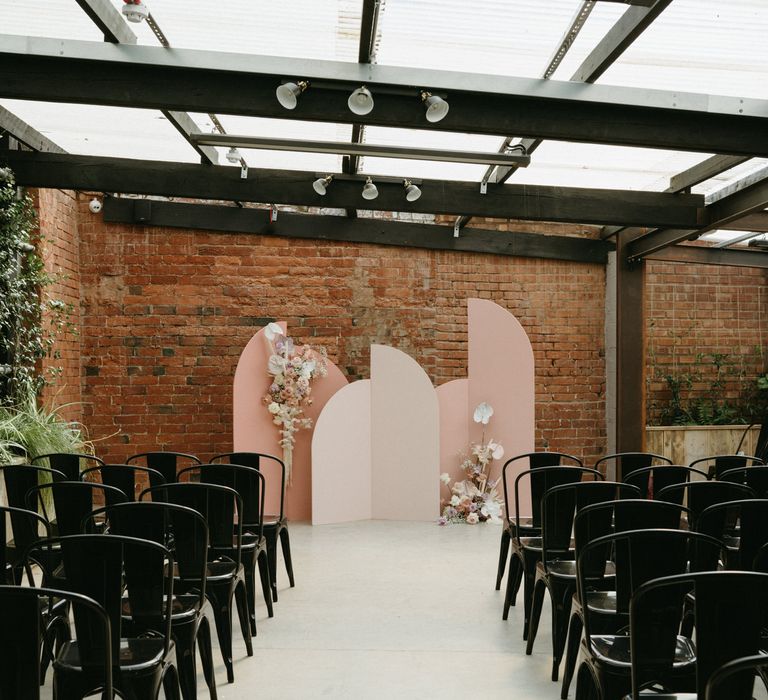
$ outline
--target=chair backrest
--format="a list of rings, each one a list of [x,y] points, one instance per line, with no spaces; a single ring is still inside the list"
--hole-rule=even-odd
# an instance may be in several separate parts
[[[768,498],[768,466],[757,465],[759,466],[748,466],[725,470],[719,475],[719,480],[743,484],[751,488],[755,493],[758,498]]]
[[[242,499],[235,489],[224,486],[211,484],[186,482],[184,483],[171,483],[147,489],[140,494],[139,501],[145,501],[149,496],[154,501],[166,502],[190,508],[200,513],[208,526],[209,544],[209,558],[214,559],[220,556],[233,558],[238,566],[241,561],[242,535],[242,519],[237,516],[243,512]]]
[[[707,682],[705,689],[704,700],[752,700],[753,696],[752,689],[756,675],[765,676],[768,672],[768,656],[762,653],[729,661],[712,673]],[[746,694],[736,694],[734,687],[734,680],[738,683],[738,689],[745,688]],[[738,675],[740,679],[733,679],[733,675]]]
[[[265,475],[266,487],[270,489],[271,494],[279,494],[279,520],[284,519],[284,508],[286,481],[286,468],[284,462],[276,456],[264,453],[252,452],[233,452],[216,455],[211,459],[209,463],[227,463],[250,467],[258,470]]]
[[[81,471],[88,468],[104,464],[103,460],[93,455],[78,453],[68,453],[49,453],[35,456],[30,463],[58,470],[65,474],[67,480],[74,481],[79,480]]]
[[[597,503],[619,499],[625,497],[639,497],[639,488],[624,483],[601,481],[579,481],[553,487],[547,490],[542,501],[542,560],[551,561],[557,558],[569,558],[571,537],[575,516],[581,509]]]
[[[616,610],[618,614],[628,615],[630,601],[635,590],[645,582],[657,578],[684,573],[689,569],[689,564],[695,569],[700,569],[700,562],[705,560],[712,567],[716,566],[722,543],[718,540],[699,533],[681,530],[646,529],[617,532],[591,540],[581,547],[577,560],[577,594],[582,603],[586,600],[586,592],[597,585],[602,588],[602,573],[596,582],[593,577],[595,552],[613,551],[616,573]],[[591,634],[591,624],[588,606],[584,605],[584,630],[588,640]]]
[[[43,515],[49,523],[55,523],[58,535],[80,535],[83,519],[96,508],[107,502],[117,503],[129,501],[128,497],[120,490],[106,485],[89,482],[73,481],[60,481],[33,487],[26,495],[26,508],[35,511],[40,507]],[[48,505],[50,501],[46,494],[52,495],[53,513]]]
[[[672,460],[661,455],[645,452],[624,452],[606,455],[596,461],[593,467],[607,476],[608,465],[613,462],[615,466],[615,471],[614,478],[618,481],[625,481],[626,476],[634,470],[646,467],[662,464],[672,464]]]
[[[63,599],[70,602],[76,619],[87,620],[92,631],[91,636],[103,650],[111,647],[110,621],[105,611],[95,600],[75,593],[52,589],[2,585],[0,589],[0,619],[4,620],[0,628],[0,647],[3,651],[0,655],[0,698],[23,698],[27,700],[40,700],[40,673],[39,652],[42,640],[40,605]],[[104,689],[103,697],[112,698],[113,694],[111,656],[102,654],[100,668],[96,669]]]
[[[164,477],[159,471],[143,466],[124,464],[106,464],[85,470],[81,474],[81,481],[95,481],[118,489],[126,495],[129,501],[135,501],[139,493],[152,484],[159,485],[166,483]],[[116,505],[113,501],[113,492],[106,492],[107,505]]]
[[[33,488],[39,484],[48,483],[55,480],[63,481],[67,479],[64,473],[60,471],[34,465],[23,464],[25,465],[5,465],[0,467],[3,473],[8,503],[12,507],[26,509],[26,494]]]
[[[632,674],[632,697],[640,697],[640,688],[668,676],[672,669],[684,600],[692,593],[695,607],[696,667],[697,695],[701,698],[712,674],[724,664],[735,659],[757,653],[761,646],[761,633],[768,611],[768,574],[745,572],[712,572],[686,573],[648,582],[637,588],[631,604],[630,627]],[[740,674],[722,682],[729,686],[728,700],[751,699],[752,680]]]
[[[585,545],[595,539],[615,533],[633,530],[652,529],[681,529],[683,515],[688,513],[688,509],[680,505],[667,502],[633,498],[594,503],[583,508],[576,513],[574,525],[575,550],[577,557]],[[603,578],[605,571],[605,562],[610,556],[610,547],[600,550],[594,550],[592,556],[583,562],[586,569],[585,577],[593,580]]]
[[[660,490],[656,497],[660,500],[665,500],[676,503],[682,502],[683,496],[687,498],[686,503],[691,513],[691,527],[695,530],[697,520],[702,511],[706,508],[717,503],[754,498],[755,494],[750,488],[744,485],[735,483],[718,481],[698,481],[668,486]]]
[[[39,514],[29,510],[10,507],[0,507],[0,584],[21,584],[20,576],[17,575],[21,568],[23,553],[35,542],[42,538],[50,537],[50,527],[46,520]],[[13,547],[8,546],[12,535],[13,541]]]
[[[757,457],[744,455],[713,455],[692,461],[689,466],[707,472],[709,478],[720,479],[723,472],[743,467],[763,465],[763,460]]]
[[[188,466],[202,463],[195,455],[170,451],[153,451],[148,452],[135,454],[126,459],[126,464],[131,464],[136,463],[148,467],[161,473],[166,483],[175,483],[177,480],[177,475],[178,471]],[[150,481],[151,486],[158,486],[162,484]]]
[[[188,468],[179,472],[179,479],[182,483],[186,474],[199,476],[199,483],[214,484],[231,488],[238,492],[242,500],[241,518],[244,527],[255,531],[260,539],[263,534],[263,520],[266,483],[264,475],[258,470],[252,467],[229,463],[212,463]]]
[[[660,490],[669,485],[687,483],[695,476],[705,481],[708,477],[706,473],[692,468],[680,465],[658,465],[656,466],[638,468],[628,473],[622,481],[640,487],[642,498],[655,498]]]
[[[123,607],[123,593],[127,591],[132,621],[141,629],[151,629],[163,635],[166,652],[170,648],[174,561],[172,553],[164,546],[148,540],[115,535],[94,535],[86,534],[53,538],[39,541],[28,552],[28,560],[40,563],[52,548],[60,548],[62,566],[56,572],[56,580],[62,580],[66,589],[90,597],[103,607],[109,617],[111,632],[111,657],[114,667],[119,665],[121,641],[121,626]],[[81,662],[84,667],[103,664],[105,648],[101,646],[101,637],[93,632],[89,625],[74,617]]]
[[[199,512],[187,507],[162,502],[141,501],[118,504],[94,511],[89,517],[97,519],[103,515],[109,533],[153,541],[166,547],[173,553],[179,576],[185,591],[193,587],[199,594],[201,602],[205,597],[209,541],[207,523]]]
[[[696,525],[697,531],[724,541],[728,546],[728,554],[724,559],[727,569],[752,570],[756,556],[761,548],[768,543],[768,499],[748,499],[715,504],[706,508],[700,513]]]
[[[531,528],[541,528],[541,505],[544,494],[550,489],[556,486],[582,481],[586,477],[596,480],[604,480],[602,474],[595,470],[576,466],[540,466],[535,468],[524,471],[517,475],[514,482],[514,512],[518,537],[520,533],[520,498],[521,488],[527,486],[531,495],[531,511],[532,515]]]

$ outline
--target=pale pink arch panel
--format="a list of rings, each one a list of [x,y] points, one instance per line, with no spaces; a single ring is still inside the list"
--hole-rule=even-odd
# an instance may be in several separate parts
[[[233,450],[260,452],[282,457],[282,449],[279,445],[279,433],[262,401],[271,381],[266,369],[269,356],[269,348],[263,329],[253,336],[241,354],[235,373],[233,392]],[[313,429],[298,431],[293,454],[292,484],[287,488],[285,510],[287,517],[293,520],[310,520],[312,499],[311,464],[311,444]],[[327,376],[315,379],[312,385],[313,404],[305,409],[305,415],[316,421],[326,403],[347,381],[341,371],[329,360]],[[279,507],[279,496],[277,475],[265,470],[268,485],[265,508],[268,513],[276,513]],[[285,322],[278,322],[285,332]]]

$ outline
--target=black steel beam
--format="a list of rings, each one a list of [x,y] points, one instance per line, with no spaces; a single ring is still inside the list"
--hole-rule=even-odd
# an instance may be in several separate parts
[[[25,146],[36,151],[56,153],[66,153],[66,151],[44,135],[0,105],[0,137],[4,131],[9,134]]]
[[[742,217],[720,225],[718,228],[728,230],[738,230],[768,233],[768,212],[762,211]]]
[[[365,82],[376,95],[376,108],[365,121],[372,125],[506,135],[510,133],[563,140],[761,156],[768,156],[768,101],[576,83],[352,63],[316,61],[175,49],[11,36],[0,36],[0,97],[200,112],[215,111],[240,115],[351,123],[360,119],[346,107],[346,89]],[[283,110],[273,91],[283,78],[306,78],[315,83],[301,97],[296,110]],[[417,91],[423,87],[447,96],[451,109],[445,119],[436,123],[427,122]]]
[[[354,220],[338,216],[321,216],[279,212],[276,222],[271,222],[268,209],[242,208],[214,205],[173,203],[142,199],[106,198],[104,204],[104,218],[106,222],[236,233],[283,236],[294,238],[352,242],[407,247],[565,260],[575,262],[605,264],[611,244],[598,240],[520,232],[511,233],[479,229],[465,229],[459,239],[453,236],[453,227],[366,218]]]
[[[477,183],[421,180],[422,196],[414,202],[406,202],[401,182],[382,181],[377,184],[379,195],[375,200],[364,200],[361,195],[363,179],[337,179],[331,183],[325,196],[318,195],[312,188],[315,173],[275,170],[250,170],[247,179],[241,179],[240,169],[232,167],[74,155],[43,154],[7,151],[0,153],[0,161],[13,169],[20,185],[94,190],[162,196],[313,206],[327,208],[358,207],[375,210],[446,214],[470,213],[475,216],[583,223],[607,223],[626,222],[659,227],[698,226],[703,198],[698,195],[669,195],[661,193],[520,185],[498,186],[481,195]]]
[[[647,256],[646,260],[686,263],[720,265],[726,266],[760,268],[768,269],[768,252],[762,251],[721,249],[717,248],[691,245],[674,245]]]
[[[631,260],[638,260],[669,246],[696,238],[702,234],[761,211],[768,207],[768,168],[765,172],[761,172],[748,176],[743,180],[732,185],[733,193],[723,197],[706,206],[704,212],[704,226],[695,230],[680,228],[659,229],[637,236],[633,230],[629,234],[632,239],[625,247]],[[763,179],[754,179],[761,175]]]

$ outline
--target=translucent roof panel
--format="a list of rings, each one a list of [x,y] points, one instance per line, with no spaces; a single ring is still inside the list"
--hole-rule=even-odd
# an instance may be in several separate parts
[[[581,3],[574,0],[514,0],[485,0],[481,2],[468,2],[460,0],[384,0],[379,20],[380,43],[377,52],[377,62],[382,64],[527,77],[541,77]],[[615,7],[602,7],[613,3],[598,3],[592,14],[604,18],[607,27],[612,23],[611,18],[621,14]]]
[[[66,151],[77,154],[188,162],[199,162],[200,156],[181,136],[160,111],[138,109],[9,100],[0,100],[0,104],[49,138]]]
[[[173,47],[328,60],[357,61],[362,4],[360,0],[292,0],[288,2],[255,2],[251,0],[228,0],[220,2],[204,2],[192,0],[146,0],[151,13]],[[149,27],[143,23],[130,25],[142,44],[157,45],[157,40]],[[123,6],[122,0],[112,0],[112,4],[119,9]]]
[[[0,0],[0,33],[43,37],[98,41],[103,40],[103,36],[87,15],[71,0],[35,0],[35,2],[20,2],[16,0]]]

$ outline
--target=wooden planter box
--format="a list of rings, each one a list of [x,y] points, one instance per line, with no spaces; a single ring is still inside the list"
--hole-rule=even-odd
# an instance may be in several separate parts
[[[668,426],[646,427],[646,451],[669,457],[676,464],[687,465],[694,460],[712,455],[735,454],[740,440],[746,429],[747,425],[719,425],[717,426]],[[753,455],[760,429],[759,425],[750,429],[742,444],[741,449],[746,455]]]

